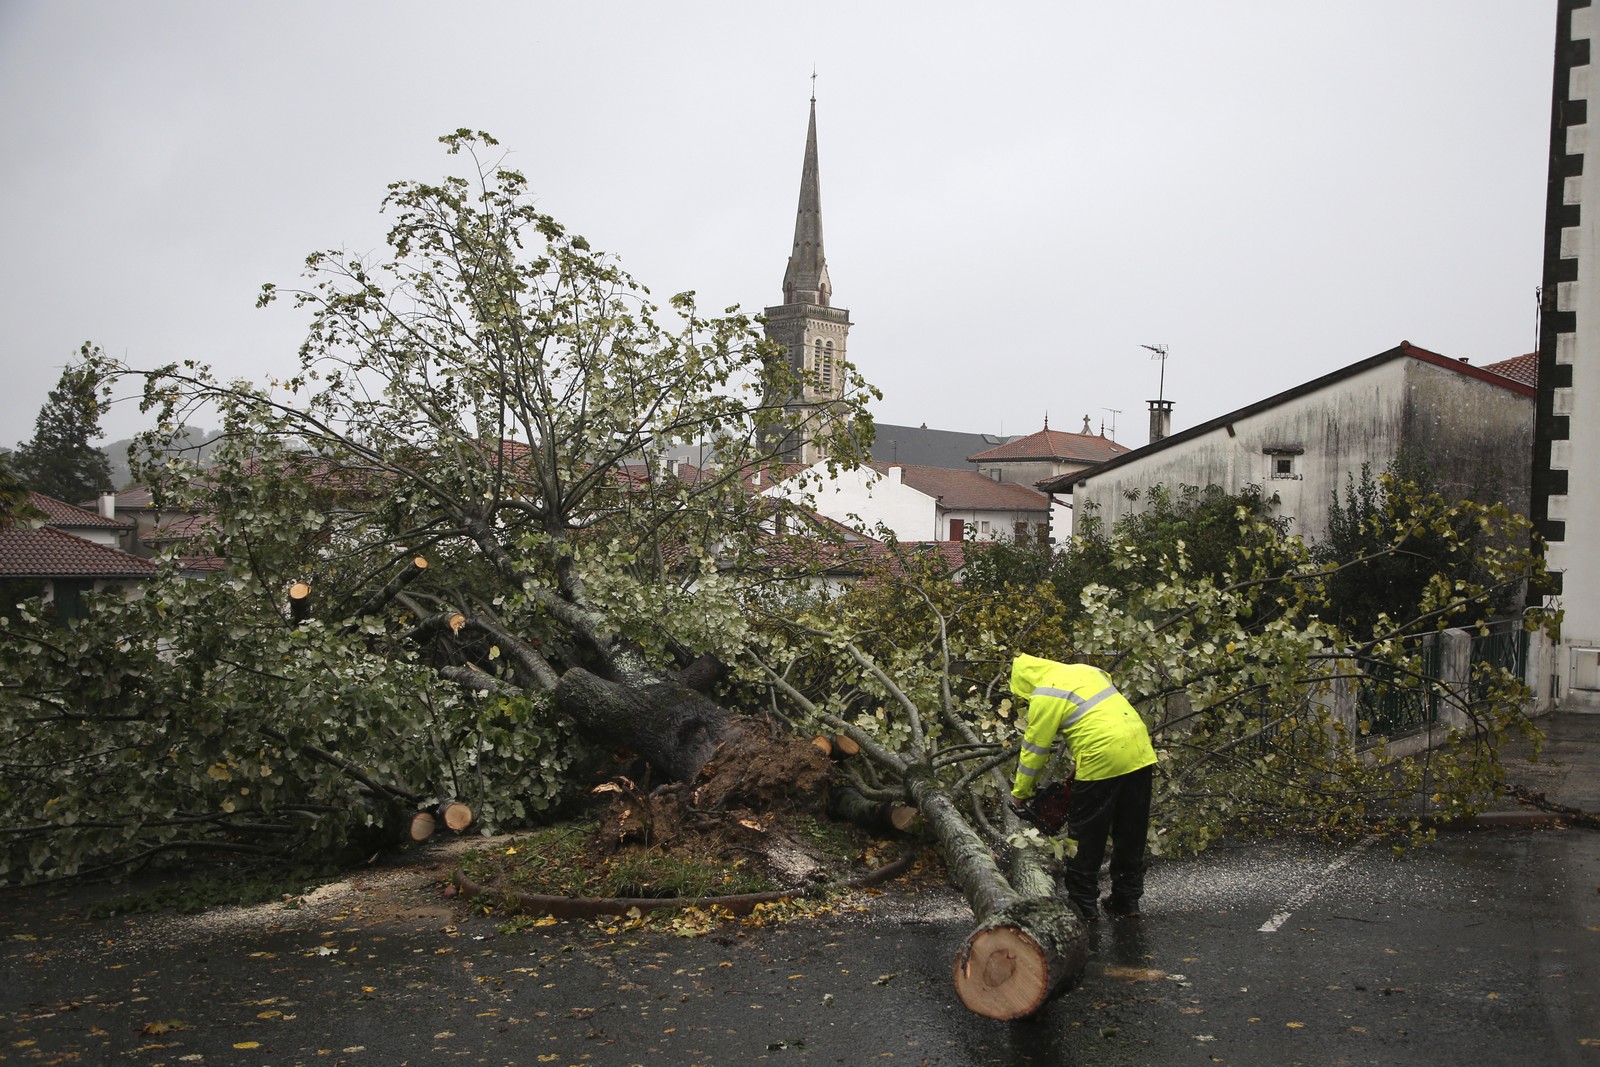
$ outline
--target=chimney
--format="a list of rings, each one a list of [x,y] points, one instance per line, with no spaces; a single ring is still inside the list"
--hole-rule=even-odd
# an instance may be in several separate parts
[[[1150,413],[1150,443],[1153,444],[1170,435],[1171,429],[1171,415],[1174,402],[1163,400],[1152,400],[1148,401]]]
[[[115,519],[116,494],[112,492],[101,492],[98,499],[98,511],[101,517],[108,519]]]
[[[901,484],[903,477],[903,464],[896,462],[890,465],[888,469],[888,474],[891,484]]]

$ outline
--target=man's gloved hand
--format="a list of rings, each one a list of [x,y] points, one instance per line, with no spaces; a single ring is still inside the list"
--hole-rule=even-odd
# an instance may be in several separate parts
[[[1010,794],[1007,799],[1008,805],[1013,814],[1025,821],[1031,821],[1031,815],[1027,801]]]

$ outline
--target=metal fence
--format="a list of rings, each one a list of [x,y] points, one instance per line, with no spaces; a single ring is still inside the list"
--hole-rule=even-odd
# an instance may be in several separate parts
[[[1376,664],[1367,666],[1356,689],[1356,710],[1360,727],[1359,736],[1370,741],[1400,736],[1436,724],[1440,718],[1441,688],[1447,684],[1441,675],[1441,634],[1421,636],[1415,649],[1418,659],[1414,673]],[[1490,685],[1484,668],[1501,668],[1518,678],[1525,678],[1530,642],[1519,617],[1490,622],[1486,633],[1470,632],[1467,678],[1451,677],[1450,684],[1458,686],[1465,682],[1468,698],[1474,705],[1486,699]]]
[[[1357,689],[1357,713],[1361,736],[1370,738],[1391,737],[1422,729],[1437,721],[1439,701],[1436,680],[1439,675],[1440,651],[1437,633],[1421,637],[1418,650],[1420,662],[1416,673],[1404,672],[1386,665],[1368,665]]]
[[[1469,693],[1471,701],[1475,704],[1481,703],[1485,697],[1488,684],[1480,667],[1500,668],[1520,679],[1525,678],[1529,651],[1530,635],[1523,627],[1520,619],[1505,619],[1492,623],[1487,634],[1472,633],[1470,644],[1470,661],[1471,677]]]

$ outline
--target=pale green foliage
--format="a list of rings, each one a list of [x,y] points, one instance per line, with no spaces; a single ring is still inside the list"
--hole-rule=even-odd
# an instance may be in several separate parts
[[[1029,587],[963,589],[932,576],[898,591],[884,587],[843,597],[796,624],[776,619],[767,662],[811,694],[817,710],[855,727],[907,764],[927,767],[953,789],[970,788],[979,801],[998,796],[1009,784],[1021,729],[1005,696],[1009,660],[1018,652],[1103,666],[1146,717],[1160,757],[1152,845],[1156,852],[1194,850],[1239,827],[1338,833],[1384,826],[1408,836],[1427,833],[1420,811],[1455,815],[1479,809],[1502,784],[1498,747],[1510,729],[1528,730],[1525,687],[1501,668],[1479,667],[1470,687],[1451,688],[1424,674],[1418,641],[1445,625],[1483,626],[1493,606],[1518,593],[1543,565],[1528,552],[1528,523],[1500,508],[1445,500],[1396,485],[1407,518],[1375,552],[1405,553],[1419,528],[1446,542],[1471,530],[1479,546],[1473,573],[1436,576],[1415,617],[1389,619],[1358,642],[1330,622],[1324,578],[1340,561],[1312,557],[1304,545],[1241,507],[1238,551],[1223,565],[1198,574],[1183,541],[1164,551],[1125,531],[1103,540],[1108,559],[1154,576],[1124,589],[1093,583],[1083,588],[1081,611],[1066,612],[1045,581]],[[1431,692],[1464,726],[1436,728],[1438,746],[1417,757],[1394,761],[1367,723],[1349,715],[1350,695],[1369,675]],[[883,667],[912,709],[844,652],[847,641]],[[994,840],[1057,850],[1035,832],[1002,833],[995,822]],[[1552,621],[1530,612],[1524,622],[1530,629]]]
[[[372,828],[439,799],[420,792],[429,783],[468,785],[517,800],[521,810],[501,811],[481,804],[477,813],[485,826],[521,818],[554,802],[573,751],[566,732],[533,706],[457,697],[414,661],[370,655],[365,634],[339,634],[316,622],[293,629],[262,607],[241,580],[185,581],[168,572],[137,599],[92,597],[89,617],[68,629],[51,626],[33,612],[0,626],[0,676],[6,677],[0,708],[0,882],[52,877],[174,850],[330,857]],[[414,800],[383,794],[313,753],[342,753],[371,783],[418,793]]]

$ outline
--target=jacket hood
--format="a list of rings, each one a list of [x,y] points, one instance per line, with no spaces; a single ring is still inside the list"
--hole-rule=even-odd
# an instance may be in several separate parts
[[[1031,697],[1035,689],[1042,685],[1049,671],[1060,666],[1054,661],[1026,654],[1019,654],[1013,662],[1010,680],[1010,688],[1014,696],[1025,699]]]

